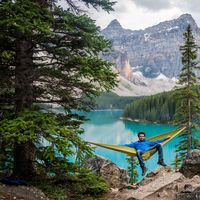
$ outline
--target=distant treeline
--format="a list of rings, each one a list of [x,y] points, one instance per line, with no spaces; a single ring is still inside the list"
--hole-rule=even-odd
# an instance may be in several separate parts
[[[176,101],[173,96],[174,92],[164,92],[159,94],[146,97],[141,97],[125,107],[124,113],[124,117],[128,117],[134,119],[146,120],[147,121],[164,123],[172,121],[175,113],[176,109],[178,103]]]
[[[132,97],[126,96],[128,97],[123,96],[119,96],[116,94],[111,92],[107,93],[109,92],[105,93],[103,93],[98,97],[96,99],[96,104],[95,109],[124,109],[126,105],[131,103],[138,99],[138,98],[142,98],[140,97]]]

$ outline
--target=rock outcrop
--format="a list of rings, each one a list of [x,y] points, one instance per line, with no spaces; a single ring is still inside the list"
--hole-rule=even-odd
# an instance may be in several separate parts
[[[106,194],[105,199],[108,200],[167,200],[200,200],[200,176],[199,172],[200,168],[199,164],[200,158],[200,150],[193,150],[190,155],[183,164],[181,168],[181,172],[175,172],[169,167],[162,168],[155,170],[147,175],[143,180],[138,183],[131,189],[126,187],[120,189],[110,190],[110,192]]]
[[[177,181],[181,180],[184,176],[182,174],[178,172],[174,172],[169,168],[161,168],[159,169],[154,171],[147,175],[142,181],[137,184],[136,183],[137,189],[125,189],[117,191],[119,192],[112,191],[111,194],[108,194],[105,199],[108,200],[112,200],[110,199],[117,200],[133,200],[131,199],[138,200],[175,200],[176,192],[168,191],[167,187]]]
[[[189,184],[187,184],[184,186],[184,190],[177,194],[177,199],[175,200],[200,200],[200,186],[196,186]]]
[[[128,176],[128,172],[124,169],[120,168],[115,164],[109,160],[99,156],[94,156],[96,157],[90,158],[87,161],[86,167],[92,170],[96,173],[101,176],[107,181],[111,188],[119,188],[123,187],[128,184],[129,180]]]
[[[182,166],[180,171],[178,172],[173,171],[170,167],[164,167],[157,169],[150,173],[141,181],[131,187],[128,183],[128,174],[126,170],[120,168],[109,160],[106,159],[99,156],[95,156],[94,158],[90,158],[87,162],[87,168],[91,169],[97,173],[105,178],[109,184],[111,189],[105,196],[104,200],[200,200],[200,150],[192,150],[190,156],[185,161]]]
[[[183,164],[180,169],[180,171],[185,177],[189,177],[190,178],[196,175],[199,175],[200,177],[200,150],[199,150],[196,149],[191,151],[189,156],[188,156]]]
[[[110,192],[106,194],[105,199],[106,200],[191,200],[200,200],[199,196],[200,178],[198,175],[197,175],[190,179],[185,177],[179,172],[174,172],[168,168],[161,168],[152,172],[145,177],[142,181],[135,185],[135,188],[127,189],[127,188],[116,190],[110,190]]]

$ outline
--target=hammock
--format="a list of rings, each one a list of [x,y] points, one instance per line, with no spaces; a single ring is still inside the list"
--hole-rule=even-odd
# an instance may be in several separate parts
[[[92,142],[88,142],[91,144],[92,144],[109,149],[120,152],[124,153],[130,156],[136,156],[136,150],[133,148],[125,146],[114,145],[110,144],[104,144]],[[148,140],[153,141],[162,139],[167,137],[170,136],[170,138],[166,140],[159,144],[163,145],[162,146],[169,142],[171,140],[180,133],[186,129],[186,127],[182,128],[180,128],[173,131],[168,132],[155,136],[152,137],[147,139]],[[156,151],[156,149],[152,149],[144,153],[142,156],[144,160],[148,160]]]

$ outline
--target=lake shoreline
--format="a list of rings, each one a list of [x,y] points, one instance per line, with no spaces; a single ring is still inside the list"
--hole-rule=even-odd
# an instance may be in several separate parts
[[[160,124],[164,124],[173,125],[173,123],[171,122],[166,123],[168,122],[164,123],[163,123],[155,121],[150,121],[143,119],[139,119],[127,117],[120,117],[119,119],[123,121],[128,121],[140,123],[147,123]]]

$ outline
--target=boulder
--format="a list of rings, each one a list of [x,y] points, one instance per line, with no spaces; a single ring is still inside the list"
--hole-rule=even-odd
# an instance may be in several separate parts
[[[200,200],[200,187],[197,187],[196,189],[191,185],[190,185],[188,190],[188,186],[180,193],[177,194],[177,196],[176,200]]]
[[[88,159],[86,163],[86,168],[88,168],[92,170],[97,174],[101,176],[107,181],[111,188],[119,188],[123,187],[128,184],[129,180],[128,174],[127,170],[123,169],[119,167],[115,164],[109,160],[97,155],[96,156]]]
[[[1,184],[0,185],[0,200],[5,200],[9,199],[9,200],[13,199],[30,200],[49,200],[49,198],[45,196],[45,194],[39,189],[35,187],[31,186],[12,186]]]
[[[200,184],[200,176],[196,175],[191,178],[187,178],[182,174],[180,172],[176,172],[172,171],[169,167],[164,167],[155,170],[147,175],[143,180],[138,183],[134,185],[134,188],[128,188],[124,187],[122,190],[120,189],[114,192],[110,190],[108,194],[106,194],[105,199],[108,200],[191,200],[200,200],[199,192]]]
[[[189,156],[186,159],[180,169],[180,172],[186,177],[191,178],[196,175],[200,175],[200,150],[196,149],[191,151]]]

